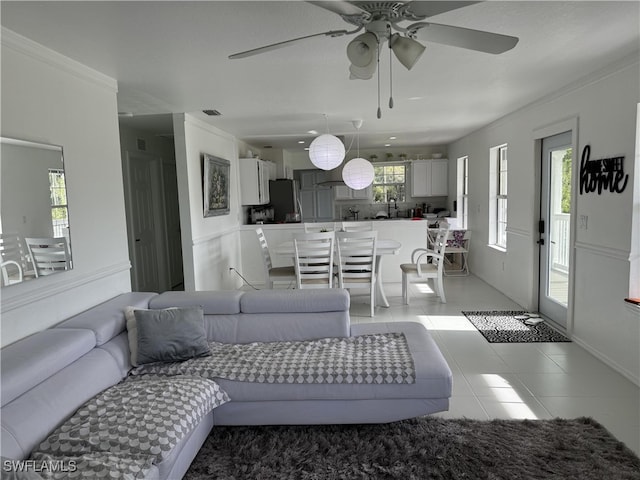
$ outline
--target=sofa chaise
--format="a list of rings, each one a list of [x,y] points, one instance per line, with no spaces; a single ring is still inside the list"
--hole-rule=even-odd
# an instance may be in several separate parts
[[[45,330],[1,349],[1,452],[4,472],[21,468],[26,462],[11,462],[36,458],[53,460],[57,456],[39,451],[65,437],[65,424],[74,421],[83,406],[101,396],[113,397],[124,383],[139,389],[159,378],[153,375],[132,376],[131,354],[125,314],[126,307],[153,311],[174,308],[201,307],[207,340],[226,345],[243,345],[255,342],[296,342],[323,339],[350,339],[365,335],[402,333],[413,361],[413,381],[409,383],[259,383],[215,377],[215,382],[194,376],[185,376],[188,390],[172,384],[168,390],[175,391],[177,397],[191,396],[183,392],[211,390],[212,398],[202,400],[195,409],[203,412],[192,416],[194,424],[186,426],[162,455],[130,478],[178,479],[182,477],[213,427],[219,425],[373,423],[389,422],[447,410],[452,384],[451,371],[432,338],[421,324],[412,322],[351,324],[349,316],[349,295],[345,290],[285,290],[145,293],[135,292],[120,295]],[[117,464],[126,452],[115,453],[101,464],[104,469]],[[65,472],[39,471],[44,478],[63,478]],[[97,462],[92,456],[84,456],[85,460]],[[122,407],[132,404],[128,396]],[[161,402],[168,394],[157,395]]]

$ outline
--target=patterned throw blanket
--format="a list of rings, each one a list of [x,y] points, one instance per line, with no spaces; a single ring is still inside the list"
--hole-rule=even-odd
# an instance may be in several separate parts
[[[109,478],[132,479],[145,478],[152,468],[169,457],[178,443],[184,439],[212,409],[229,401],[228,395],[213,381],[204,378],[203,377],[141,377],[127,380],[110,388],[88,401],[70,418],[60,426],[32,453],[30,461],[25,464],[46,479],[66,479],[71,478],[94,479]]]
[[[158,363],[139,366],[133,370],[132,375],[194,375],[211,379],[220,378],[237,381],[278,384],[310,383],[315,384],[410,384],[415,383],[414,363],[404,333],[387,333],[341,338],[326,338],[317,340],[240,344],[224,344],[210,341],[211,356],[192,359],[176,363]]]

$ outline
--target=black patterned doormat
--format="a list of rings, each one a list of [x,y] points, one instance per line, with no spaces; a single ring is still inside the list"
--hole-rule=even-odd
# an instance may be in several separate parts
[[[526,316],[527,312],[517,311],[462,311],[466,317],[490,343],[520,343],[543,342],[568,342],[572,341],[548,325],[544,321],[535,325],[529,325],[525,324],[525,320],[514,318]]]

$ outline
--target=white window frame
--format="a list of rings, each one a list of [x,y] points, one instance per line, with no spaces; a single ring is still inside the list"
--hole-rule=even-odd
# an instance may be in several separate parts
[[[468,200],[469,186],[468,182],[469,180],[469,173],[468,166],[469,156],[464,156],[457,159],[457,216],[461,225],[461,228],[466,229],[468,228],[469,199]]]
[[[507,250],[508,198],[507,186],[508,184],[508,145],[504,144],[490,148],[490,195],[489,222],[490,226],[489,233],[489,245],[495,248],[503,251]]]
[[[375,183],[375,177],[372,186],[372,194],[373,202],[378,204],[383,203],[388,203],[389,200],[387,191],[385,187],[385,192],[384,199],[380,201],[375,201],[375,187],[380,186],[384,187],[395,186],[405,197],[401,199],[396,199],[396,202],[406,202],[408,198],[407,189],[407,163],[389,162],[381,162],[379,163],[373,163],[374,168],[381,167],[396,167],[401,166],[404,170],[403,177],[404,175],[404,182],[390,183]]]

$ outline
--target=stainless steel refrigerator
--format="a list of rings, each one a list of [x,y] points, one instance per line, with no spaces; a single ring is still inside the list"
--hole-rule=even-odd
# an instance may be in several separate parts
[[[278,179],[269,181],[270,204],[274,209],[274,220],[276,223],[289,222],[300,222],[301,214],[299,200],[299,193],[297,181],[288,179]]]

